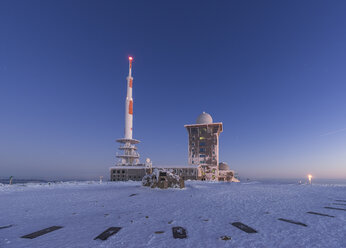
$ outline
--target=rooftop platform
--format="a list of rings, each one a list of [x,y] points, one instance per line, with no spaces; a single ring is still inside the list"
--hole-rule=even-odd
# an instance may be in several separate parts
[[[124,138],[120,139],[115,140],[120,143],[125,143],[136,144],[140,143],[140,141],[135,139],[127,139]]]

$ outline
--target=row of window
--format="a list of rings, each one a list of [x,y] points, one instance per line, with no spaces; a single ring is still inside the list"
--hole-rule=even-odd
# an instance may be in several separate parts
[[[199,145],[200,146],[206,146],[206,142],[203,141],[202,143],[200,140]],[[195,146],[195,142],[191,142],[191,146]],[[216,144],[212,145],[215,146],[215,145]]]
[[[205,149],[201,150],[200,148],[200,153],[203,153],[198,155],[200,156],[198,157],[206,157],[206,154],[202,154],[206,152]],[[193,150],[192,153],[192,157],[194,157],[198,154],[194,153],[194,152]],[[212,152],[213,156],[215,156],[215,151]]]
[[[134,179],[139,179],[143,178],[140,176],[135,176],[137,175],[131,176],[132,175],[128,176],[128,179],[131,179],[129,180]],[[125,175],[117,175],[116,178],[119,179],[125,179]]]
[[[202,136],[198,138],[200,139],[198,140],[205,140],[206,138]],[[192,141],[196,140],[195,139],[195,137],[192,137]]]
[[[129,176],[130,181],[132,179],[136,180],[137,179],[142,179],[142,177],[140,176]]]
[[[198,134],[198,129],[199,131],[199,133],[202,134],[207,133],[207,131],[210,133],[217,133],[219,131],[219,127],[215,127],[211,129],[209,127],[208,131],[207,128],[191,128],[191,134]]]
[[[199,161],[200,164],[206,164],[207,163],[205,159],[206,159],[206,155],[202,154],[200,154],[199,157],[202,158],[203,158],[203,159]],[[216,161],[216,158],[214,157],[212,157],[212,161]],[[194,160],[192,160],[191,163],[194,164]],[[194,155],[192,155],[192,158],[194,158]],[[198,164],[198,160],[197,163]]]
[[[194,175],[195,173],[193,169],[173,169],[174,173],[182,175],[182,174],[189,175]]]

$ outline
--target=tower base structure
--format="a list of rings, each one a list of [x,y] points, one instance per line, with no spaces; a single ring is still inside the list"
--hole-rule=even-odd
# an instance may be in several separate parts
[[[136,144],[140,143],[140,141],[135,139],[129,139],[123,138],[116,141],[121,144],[119,148],[120,152],[116,156],[118,159],[117,165],[110,168],[110,181],[126,181],[130,180],[135,181],[141,181],[150,166],[150,160],[145,164],[141,164],[139,161],[140,156],[137,150]]]
[[[138,164],[139,164],[139,153],[138,155],[136,144],[140,143],[140,141],[135,139],[128,139],[124,138],[122,139],[118,139],[117,142],[120,143],[120,148],[119,146],[120,153],[117,153],[116,157],[119,159],[117,165],[130,166],[134,166]]]

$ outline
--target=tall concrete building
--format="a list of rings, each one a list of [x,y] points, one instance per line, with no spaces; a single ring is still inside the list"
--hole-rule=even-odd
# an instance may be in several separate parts
[[[191,165],[200,165],[200,176],[201,180],[213,180],[217,181],[219,177],[219,135],[223,130],[223,126],[222,122],[214,123],[212,117],[207,113],[203,112],[197,119],[196,124],[185,125],[189,135],[188,140],[188,163]]]

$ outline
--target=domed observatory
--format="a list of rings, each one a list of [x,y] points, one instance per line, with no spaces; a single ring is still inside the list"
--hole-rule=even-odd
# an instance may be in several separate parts
[[[223,125],[221,122],[217,123],[213,123],[213,120],[210,114],[204,112],[197,117],[196,124],[184,125],[188,132],[189,137],[188,154],[188,163],[191,165],[200,165],[200,174],[199,176],[201,180],[209,180],[216,181],[218,180],[219,170],[218,166],[219,164],[219,136],[223,129]]]
[[[233,170],[230,170],[230,168],[228,164],[224,162],[220,162],[222,163],[219,163],[219,176],[218,180],[220,181],[233,182],[239,182],[239,181],[235,176],[235,174]]]
[[[213,123],[213,119],[212,119],[211,115],[205,112],[203,112],[203,113],[199,115],[197,119],[196,124],[211,124]]]

